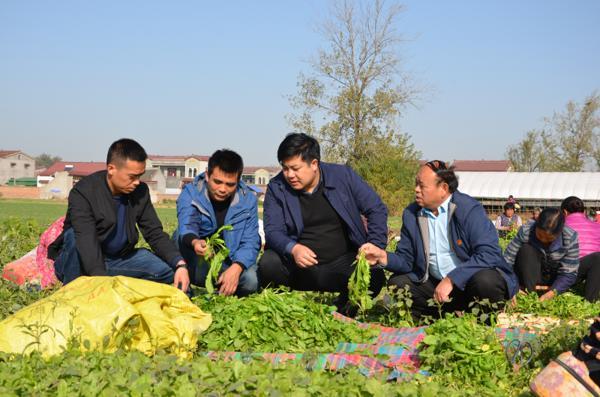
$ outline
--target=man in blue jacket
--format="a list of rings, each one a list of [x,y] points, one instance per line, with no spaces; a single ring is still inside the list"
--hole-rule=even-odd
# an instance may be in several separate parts
[[[517,292],[518,284],[516,276],[503,257],[497,234],[482,205],[471,197],[458,191],[458,180],[453,170],[447,168],[444,162],[436,160],[427,163],[420,168],[416,178],[415,201],[404,210],[401,238],[394,253],[387,253],[379,247],[369,244],[362,248],[371,264],[378,264],[395,273],[388,283],[400,288],[409,287],[413,297],[412,312],[415,321],[423,315],[436,316],[438,309],[429,305],[428,300],[432,298],[443,306],[444,311],[466,310],[471,301],[487,299],[492,303],[508,300]]]
[[[285,286],[301,290],[341,292],[337,305],[340,310],[348,312],[347,297],[347,285],[359,247],[368,242],[376,247],[385,248],[387,241],[387,209],[376,193],[348,166],[320,162],[320,146],[315,139],[305,134],[288,134],[279,147],[277,155],[283,171],[270,181],[264,203],[264,224],[266,240],[266,249],[259,264],[259,277],[263,286]],[[370,289],[375,296],[385,283],[385,276],[382,269],[372,269]]]
[[[174,236],[179,246],[180,251],[188,264],[191,282],[202,287],[205,283],[209,266],[201,257],[207,252],[206,239],[224,225],[231,225],[234,229],[222,231],[226,247],[230,250],[228,258],[224,262],[217,282],[220,294],[244,296],[256,291],[258,287],[256,271],[256,262],[261,243],[258,228],[257,198],[240,179],[243,171],[243,162],[241,157],[232,150],[217,150],[209,159],[207,172],[195,177],[194,182],[185,186],[177,201],[178,227]]]

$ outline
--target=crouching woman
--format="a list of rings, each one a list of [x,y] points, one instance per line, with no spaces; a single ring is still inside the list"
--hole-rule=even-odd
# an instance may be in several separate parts
[[[544,291],[539,300],[548,300],[563,292],[567,291],[576,281],[579,264],[579,252],[578,233],[566,226],[564,214],[557,208],[546,208],[540,214],[538,219],[534,222],[527,223],[520,228],[515,238],[510,242],[505,251],[504,256],[507,262],[513,266],[518,277],[521,288],[528,292],[535,291]]]

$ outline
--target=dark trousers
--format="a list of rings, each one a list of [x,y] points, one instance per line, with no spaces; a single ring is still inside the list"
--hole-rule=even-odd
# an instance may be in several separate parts
[[[596,252],[587,255],[581,258],[578,273],[578,282],[584,282],[584,293],[586,300],[592,302],[600,300],[600,252]]]
[[[174,272],[168,264],[148,250],[143,248],[134,250],[123,257],[117,258],[105,258],[106,271],[109,276],[116,276],[120,275],[163,283],[172,284],[174,280]],[[68,283],[83,275],[79,253],[76,247],[75,235],[72,228],[64,232],[64,239],[63,246],[55,262],[55,273],[58,279],[66,285]]]
[[[515,260],[514,269],[518,277],[520,285],[528,292],[535,291],[536,285],[543,285],[548,286],[553,283],[557,275],[556,271],[558,264],[548,259],[544,253],[527,243],[521,246],[518,252]]]
[[[330,263],[324,264],[318,264],[305,269],[297,266],[293,260],[281,256],[273,250],[266,249],[258,264],[259,279],[263,287],[272,286],[270,287],[286,286],[296,290],[334,292],[340,292],[340,296],[347,299],[348,292],[347,288],[349,279],[354,269],[353,263],[357,253],[349,253]],[[378,295],[385,283],[385,275],[383,269],[371,269],[371,277],[370,290],[373,296]]]
[[[455,286],[450,294],[451,302],[445,303],[441,307],[442,313],[467,310],[469,307],[469,303],[486,299],[491,303],[503,302],[509,298],[507,285],[501,274],[496,269],[485,269],[476,273],[468,282],[464,290],[460,290]],[[396,275],[389,280],[388,284],[402,289],[406,286],[408,286],[412,295],[412,304],[411,309],[413,318],[416,322],[423,316],[439,317],[438,307],[429,305],[429,300],[433,298],[435,289],[441,280],[430,277],[423,283],[418,283],[414,282],[406,275]]]

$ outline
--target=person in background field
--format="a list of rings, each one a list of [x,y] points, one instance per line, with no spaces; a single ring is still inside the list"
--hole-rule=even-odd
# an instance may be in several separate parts
[[[515,213],[515,204],[510,202],[505,203],[503,208],[504,210],[502,214],[498,216],[495,223],[495,227],[498,231],[499,237],[505,237],[511,230],[515,230],[522,226],[522,220],[520,216]]]
[[[512,203],[513,204],[515,209],[518,210],[521,208],[520,204],[518,202],[513,196],[514,195],[509,195],[507,201],[508,203]]]
[[[416,177],[415,192],[415,201],[403,211],[401,234],[396,250],[392,253],[372,244],[366,244],[362,248],[371,266],[379,265],[394,273],[388,284],[402,288],[409,286],[412,295],[412,316],[417,321],[423,316],[438,316],[438,309],[428,304],[431,298],[443,305],[442,310],[446,312],[467,310],[471,301],[487,299],[492,303],[502,303],[514,296],[518,288],[517,279],[512,269],[503,258],[498,236],[483,207],[476,199],[458,191],[458,180],[452,168],[447,168],[444,162],[435,159],[421,166]]]
[[[582,200],[574,196],[570,196],[563,200],[561,205],[561,209],[566,217],[565,224],[578,233],[579,245],[579,262],[578,281],[585,281],[585,298],[591,302],[599,300],[600,296],[600,224],[589,220],[585,215],[585,207]]]
[[[532,216],[531,220],[536,221],[538,220],[539,216],[542,211],[543,210],[539,207],[535,207],[532,212]]]
[[[559,208],[546,208],[541,213],[537,221],[528,223],[522,226],[515,237],[506,248],[504,255],[507,262],[513,266],[519,278],[520,285],[528,292],[537,291],[545,291],[540,300],[548,300],[561,293],[566,291],[576,282],[579,265],[579,250],[578,233],[569,227],[565,225],[565,216]]]
[[[266,239],[266,249],[259,263],[259,278],[263,286],[286,286],[300,290],[340,292],[336,305],[340,313],[352,316],[355,309],[349,305],[347,284],[354,269],[354,263],[359,247],[368,242],[385,249],[387,242],[387,209],[375,191],[348,166],[321,162],[319,145],[316,139],[306,134],[288,134],[279,146],[277,156],[283,171],[269,182],[264,204],[264,223]],[[370,291],[375,297],[386,282],[383,269],[372,269]],[[365,216],[367,225],[362,221]]]
[[[147,155],[144,149],[136,141],[129,139],[120,139],[112,144],[108,150],[106,170],[97,172],[83,178],[74,186],[69,195],[67,213],[62,234],[49,246],[48,257],[55,260],[55,272],[58,279],[66,284],[81,276],[114,276],[121,275],[164,283],[173,284],[186,291],[189,285],[189,275],[186,263],[173,243],[166,234],[151,202],[148,186],[139,179],[145,172]],[[139,238],[138,228],[154,252],[143,248],[139,249],[135,248]]]
[[[258,225],[258,209],[256,196],[241,179],[243,168],[243,160],[238,154],[230,150],[224,149],[215,151],[209,159],[207,172],[197,176],[193,182],[185,186],[177,201],[178,227],[173,237],[189,266],[191,282],[195,285],[204,286],[210,265],[198,256],[204,256],[207,248],[206,240],[224,225],[232,225],[234,230],[223,230],[223,237],[226,246],[230,251],[222,266],[217,282],[220,294],[244,296],[254,292],[259,288],[256,271],[256,261],[261,246]]]

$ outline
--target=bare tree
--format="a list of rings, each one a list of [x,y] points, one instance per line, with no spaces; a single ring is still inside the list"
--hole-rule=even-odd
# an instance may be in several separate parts
[[[515,145],[509,146],[507,153],[507,159],[510,161],[512,169],[517,172],[528,172],[545,171],[548,165],[547,162],[548,145],[551,141],[544,131],[530,130],[522,141]]]
[[[598,113],[600,106],[600,97],[597,93],[593,93],[580,105],[572,101],[568,102],[563,112],[555,112],[553,116],[545,119],[546,131],[528,131],[525,138],[517,144],[508,147],[506,156],[515,171],[580,171],[584,169],[588,160],[594,160],[600,170],[600,117]]]
[[[597,141],[600,133],[600,118],[597,111],[600,107],[600,97],[596,92],[587,97],[583,105],[580,105],[572,101],[569,101],[564,112],[555,113],[552,118],[547,121],[549,125],[553,128],[557,145],[561,150],[560,155],[555,159],[557,163],[558,168],[565,171],[579,171],[583,169],[587,158],[594,157],[594,141]]]
[[[301,74],[298,81],[298,93],[290,99],[297,113],[288,117],[294,130],[315,135],[321,142],[326,160],[353,164],[371,156],[379,141],[411,143],[408,139],[396,139],[400,136],[397,123],[402,110],[415,97],[416,91],[409,86],[407,77],[400,72],[400,59],[398,55],[398,45],[402,40],[395,28],[395,23],[402,7],[395,3],[388,6],[381,1],[370,2],[344,1],[333,4],[331,17],[319,26],[319,30],[328,47],[319,51],[316,59],[311,63],[313,74],[309,76]]]

